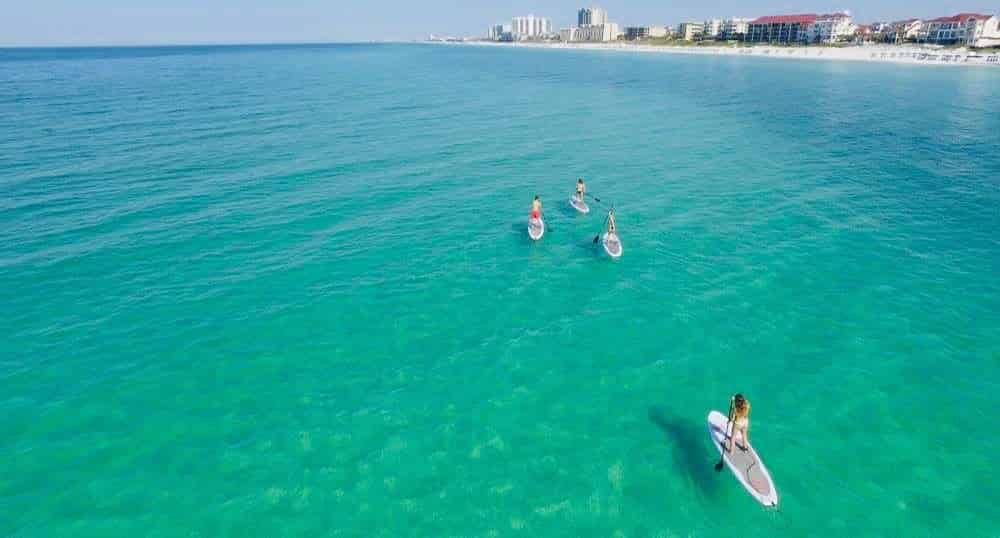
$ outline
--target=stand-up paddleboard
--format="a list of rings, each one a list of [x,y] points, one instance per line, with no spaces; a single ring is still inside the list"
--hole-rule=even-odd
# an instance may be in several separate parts
[[[538,240],[544,235],[545,227],[544,221],[540,218],[529,218],[528,231],[529,237],[533,240]]]
[[[589,213],[590,209],[589,207],[583,199],[573,195],[570,199],[570,205],[579,212],[584,214]]]
[[[623,246],[617,234],[610,237],[606,231],[601,238],[602,245],[606,253],[613,258],[619,258],[623,252]]]
[[[778,505],[778,494],[772,479],[768,471],[752,446],[748,444],[745,451],[738,446],[745,441],[741,438],[737,438],[734,443],[732,452],[726,452],[725,447],[727,443],[728,428],[729,422],[727,416],[717,411],[712,410],[708,416],[709,432],[714,444],[719,451],[728,467],[747,491],[759,502],[765,506],[774,507]]]

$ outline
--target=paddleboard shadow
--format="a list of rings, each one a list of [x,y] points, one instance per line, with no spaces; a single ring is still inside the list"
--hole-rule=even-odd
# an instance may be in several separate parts
[[[665,434],[671,447],[670,451],[676,466],[709,498],[718,498],[720,486],[713,469],[714,462],[706,459],[702,438],[703,430],[698,423],[683,420],[669,413],[661,407],[653,406],[648,409],[648,419]]]
[[[574,209],[568,204],[559,206],[558,212],[563,216],[569,218],[585,218],[589,216]]]

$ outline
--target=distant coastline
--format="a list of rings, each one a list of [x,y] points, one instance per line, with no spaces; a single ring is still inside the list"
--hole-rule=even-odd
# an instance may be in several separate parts
[[[924,47],[913,45],[865,45],[845,47],[801,46],[771,46],[767,45],[745,46],[672,46],[633,44],[620,42],[602,43],[506,43],[483,41],[464,41],[460,42],[434,42],[440,44],[492,47],[612,51],[642,53],[661,53],[718,56],[741,56],[769,58],[819,60],[835,60],[930,65],[969,66],[987,66],[1000,67],[1000,49],[980,51],[958,48],[952,49]]]

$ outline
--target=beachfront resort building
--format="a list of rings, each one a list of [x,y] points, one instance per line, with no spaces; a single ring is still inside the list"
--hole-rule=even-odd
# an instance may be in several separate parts
[[[970,33],[968,42],[970,46],[978,48],[993,47],[1000,47],[1000,17],[994,15],[977,25],[973,32]]]
[[[846,13],[822,14],[807,14],[767,16],[753,20],[748,25],[746,40],[752,42],[783,44],[812,43],[830,44],[853,39],[857,28],[853,22],[850,15]]]
[[[863,44],[866,43],[882,43],[886,42],[886,37],[891,28],[890,22],[873,22],[867,25],[858,25],[855,34],[855,42]]]
[[[723,27],[723,21],[720,19],[710,19],[703,22],[702,28],[701,39],[708,40],[712,40],[717,39],[721,36]]]
[[[511,32],[515,40],[521,40],[541,37],[552,33],[552,27],[551,22],[548,18],[542,17],[537,17],[532,15],[521,17],[513,17],[511,25]]]
[[[604,24],[584,26],[576,29],[575,37],[574,41],[597,42],[605,42],[617,40],[619,31],[619,27],[617,23],[604,23]]]
[[[809,27],[818,20],[816,14],[802,14],[798,15],[784,15],[759,17],[749,23],[746,36],[746,41],[760,43],[790,44],[799,43],[805,40],[809,33]]]
[[[933,19],[926,21],[921,31],[922,35],[917,40],[942,45],[962,45],[974,47],[988,47],[1000,45],[1000,20],[996,16],[970,13],[963,13],[955,15]]]
[[[677,30],[677,38],[686,41],[692,41],[701,37],[704,29],[703,23],[697,22],[685,22],[679,24]]]
[[[608,23],[608,16],[606,10],[598,7],[591,7],[589,8],[583,8],[578,11],[578,27],[594,26]]]
[[[887,28],[883,32],[883,41],[897,44],[916,41],[920,37],[923,26],[923,21],[916,19],[908,19],[906,20],[889,23]]]
[[[641,40],[653,38],[663,38],[669,35],[668,29],[663,26],[644,26],[640,27],[627,27],[624,32],[626,40]]]
[[[852,39],[855,44],[865,44],[874,42],[876,40],[877,32],[873,29],[873,25],[861,25],[857,25]]]
[[[750,19],[746,18],[730,18],[723,21],[720,39],[727,40],[742,40],[747,32]]]
[[[874,22],[868,25],[868,26],[872,33],[877,34],[883,34],[887,32],[890,28],[892,24],[885,22]]]
[[[829,44],[846,41],[852,38],[855,34],[857,27],[853,22],[851,16],[847,13],[836,13],[832,14],[817,15],[815,21],[809,26],[803,42],[812,43]]]
[[[605,42],[617,40],[619,35],[619,24],[608,22],[607,12],[599,7],[581,8],[577,14],[578,26],[574,28],[561,29],[559,33],[560,40],[565,41]]]
[[[513,17],[510,25],[496,24],[489,27],[487,34],[487,39],[494,41],[516,41],[538,39],[552,35],[552,27],[550,19],[543,17],[537,17],[533,15],[529,15],[525,17]]]
[[[487,39],[493,41],[512,41],[513,39],[510,25],[497,24],[490,27],[487,34]]]
[[[559,30],[559,40],[563,42],[571,42],[578,41],[577,35],[578,31],[578,27],[572,27],[568,28],[563,28]]]

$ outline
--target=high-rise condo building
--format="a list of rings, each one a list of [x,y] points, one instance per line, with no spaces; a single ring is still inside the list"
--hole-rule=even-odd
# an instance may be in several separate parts
[[[511,32],[516,39],[524,39],[544,36],[552,33],[552,28],[550,19],[543,17],[537,17],[533,15],[529,15],[525,17],[515,17],[512,19]]]
[[[581,27],[595,25],[607,24],[608,20],[607,12],[603,9],[598,7],[592,7],[590,8],[583,8],[578,11],[578,26]]]

